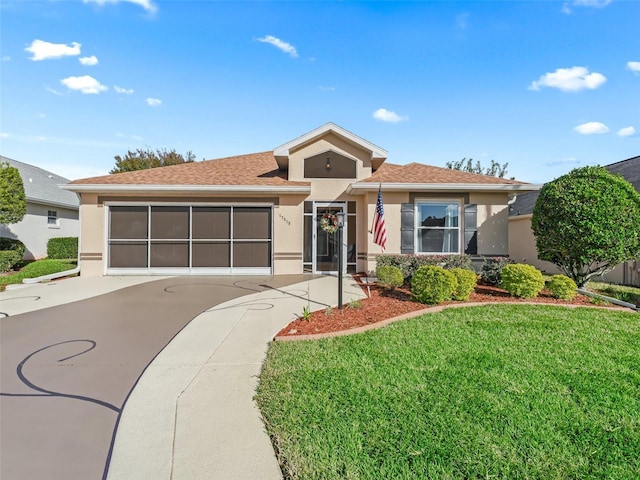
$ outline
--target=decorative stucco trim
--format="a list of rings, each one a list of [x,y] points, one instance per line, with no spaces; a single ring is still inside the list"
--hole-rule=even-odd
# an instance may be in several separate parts
[[[526,214],[522,215],[510,215],[508,219],[509,221],[524,220],[531,220],[533,215],[534,214]]]

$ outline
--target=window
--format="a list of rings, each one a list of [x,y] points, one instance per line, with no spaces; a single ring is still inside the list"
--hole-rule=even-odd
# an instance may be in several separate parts
[[[417,236],[416,249],[416,253],[428,253],[432,254],[453,253],[460,254],[460,204],[456,202],[432,201],[420,201],[416,203],[416,232]]]
[[[49,210],[48,213],[48,217],[47,222],[49,226],[57,226],[58,222],[57,211],[53,211]]]

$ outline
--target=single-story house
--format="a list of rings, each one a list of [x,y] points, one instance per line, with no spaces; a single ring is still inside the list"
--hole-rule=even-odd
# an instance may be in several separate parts
[[[535,237],[531,228],[531,220],[534,207],[540,193],[536,191],[518,195],[515,201],[509,207],[509,248],[510,258],[515,261],[530,264],[543,271],[554,274],[559,272],[556,266],[549,262],[538,259]],[[608,281],[620,284],[640,286],[640,260],[624,262],[603,277]],[[604,167],[611,173],[621,175],[633,185],[638,192],[640,192],[640,156],[636,156]]]
[[[0,162],[5,162],[18,169],[24,185],[27,207],[27,212],[22,221],[8,225],[0,224],[0,237],[6,237],[18,239],[26,245],[25,259],[29,260],[47,257],[47,243],[50,238],[59,237],[77,237],[79,233],[79,199],[77,194],[71,191],[60,190],[59,185],[69,183],[68,179],[35,166],[0,156]]]
[[[436,254],[508,255],[508,203],[514,193],[535,190],[539,186],[416,163],[401,165],[386,162],[388,152],[331,122],[269,151],[77,180],[61,187],[81,195],[81,267],[83,275],[138,274],[282,274],[338,272],[338,236],[321,229],[321,217],[326,214],[345,213],[343,251],[346,272],[371,271],[382,248],[375,243],[371,232],[379,186],[382,192],[387,236],[386,253]]]

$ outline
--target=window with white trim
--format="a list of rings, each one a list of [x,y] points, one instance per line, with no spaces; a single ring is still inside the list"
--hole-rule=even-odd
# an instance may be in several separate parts
[[[58,220],[57,211],[48,210],[48,214],[47,223],[50,226],[57,226],[58,224]]]
[[[460,218],[461,206],[459,202],[443,201],[430,201],[420,200],[415,203],[416,235],[416,253],[433,254],[460,254]]]

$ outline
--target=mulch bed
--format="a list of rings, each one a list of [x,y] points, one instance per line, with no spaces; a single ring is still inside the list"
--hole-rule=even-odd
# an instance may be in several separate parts
[[[375,286],[371,286],[371,297],[360,300],[355,305],[347,304],[340,310],[336,308],[313,312],[308,320],[301,318],[293,321],[279,332],[276,337],[311,335],[344,331],[377,323],[397,316],[424,309],[430,306],[413,300],[409,289],[402,288],[391,291]],[[512,297],[504,290],[493,286],[483,285],[478,285],[468,302],[483,303],[491,302],[518,303],[538,303],[542,304],[594,306],[591,298],[580,294],[570,301],[554,299],[549,292],[543,290],[539,296],[533,299],[523,299]],[[355,280],[362,286],[366,295],[366,289],[360,281],[363,275],[354,275]],[[443,304],[462,304],[465,302],[457,302],[451,301]]]

